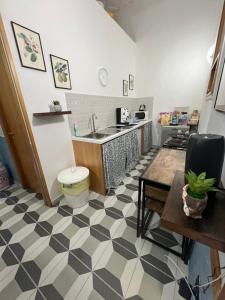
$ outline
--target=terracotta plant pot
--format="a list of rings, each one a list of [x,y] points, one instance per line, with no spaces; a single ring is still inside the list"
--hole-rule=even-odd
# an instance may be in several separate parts
[[[188,195],[187,191],[188,189],[188,185],[185,185],[183,188],[183,192],[182,196],[184,205],[184,208],[183,208],[186,215],[187,216],[188,216],[195,219],[201,219],[202,217],[202,213],[206,207],[208,198],[207,194],[204,195],[206,196],[202,199],[197,199],[192,197]]]

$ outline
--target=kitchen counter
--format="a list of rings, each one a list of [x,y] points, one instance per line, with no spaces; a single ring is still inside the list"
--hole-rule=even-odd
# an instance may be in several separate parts
[[[150,118],[149,120],[143,121],[141,121],[137,124],[131,127],[120,131],[114,134],[111,134],[105,137],[100,139],[90,138],[89,138],[82,136],[76,137],[78,136],[72,136],[72,140],[77,141],[85,142],[90,143],[99,144],[103,144],[114,139],[127,133],[138,128],[139,128],[152,121]],[[107,128],[97,131],[98,132],[108,131],[110,129],[108,126]]]

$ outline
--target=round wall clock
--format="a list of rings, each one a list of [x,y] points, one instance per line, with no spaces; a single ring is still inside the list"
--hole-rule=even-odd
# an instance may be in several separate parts
[[[102,67],[101,66],[98,70],[98,77],[99,81],[102,86],[106,87],[108,83],[108,72],[106,68]]]

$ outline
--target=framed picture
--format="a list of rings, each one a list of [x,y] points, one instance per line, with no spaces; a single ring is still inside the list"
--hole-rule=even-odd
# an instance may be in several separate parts
[[[71,81],[70,77],[69,64],[68,60],[58,57],[54,55],[50,55],[51,62],[53,75],[55,86],[56,88],[67,89],[71,89]]]
[[[46,68],[43,53],[40,36],[39,33],[36,32],[18,24],[13,22],[11,22],[12,27],[15,40],[18,51],[21,64],[24,67],[33,69],[41,71],[46,71]]]
[[[130,74],[129,75],[129,88],[130,90],[134,90],[134,75]]]
[[[127,80],[123,80],[123,96],[128,96],[128,81]]]
[[[216,110],[220,111],[225,113],[225,60],[224,60],[222,69],[221,74],[221,75],[217,92],[215,104],[214,106]]]

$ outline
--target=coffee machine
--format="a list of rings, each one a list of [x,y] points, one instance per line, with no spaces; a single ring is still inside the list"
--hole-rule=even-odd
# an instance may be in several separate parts
[[[119,107],[121,108],[116,108],[116,118],[117,124],[123,124],[125,125],[129,123],[130,115],[128,109],[124,107]]]

